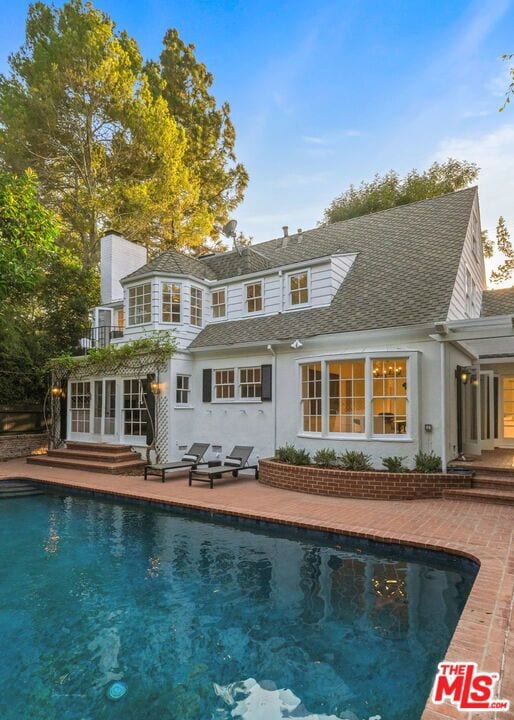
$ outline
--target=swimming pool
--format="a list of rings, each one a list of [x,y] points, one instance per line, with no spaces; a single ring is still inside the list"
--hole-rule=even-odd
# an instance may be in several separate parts
[[[284,717],[361,720],[379,716],[384,720],[415,720],[420,717],[438,664],[444,655],[474,579],[473,564],[448,556],[278,527],[259,527],[223,519],[183,515],[146,506],[99,500],[88,496],[52,494],[0,501],[0,717],[4,720],[115,720],[224,720],[233,717],[248,720],[273,720]],[[127,693],[117,701],[109,699],[109,691],[120,688]]]

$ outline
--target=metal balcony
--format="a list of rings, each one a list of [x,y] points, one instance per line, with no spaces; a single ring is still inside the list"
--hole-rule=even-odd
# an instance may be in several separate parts
[[[93,348],[98,348],[105,347],[111,344],[112,340],[123,337],[123,329],[116,326],[99,326],[95,327],[89,328],[79,340],[79,345],[77,349],[77,354],[84,355]]]

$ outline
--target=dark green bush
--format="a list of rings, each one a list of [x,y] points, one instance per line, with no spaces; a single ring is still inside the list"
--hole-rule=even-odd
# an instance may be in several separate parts
[[[364,471],[373,469],[372,464],[371,457],[360,451],[354,451],[348,450],[340,455],[339,459],[342,467],[347,470]]]
[[[313,461],[316,465],[323,467],[333,467],[338,465],[337,453],[332,449],[325,448],[319,450],[314,454]]]
[[[405,457],[401,456],[389,456],[382,458],[382,463],[385,468],[390,472],[395,473],[400,473],[407,472],[410,470],[404,464]]]
[[[296,465],[307,465],[311,463],[310,454],[304,449],[297,449],[294,445],[286,444],[285,446],[277,448],[276,453],[276,458],[284,463]]]
[[[442,462],[441,457],[435,455],[433,451],[427,453],[420,451],[415,457],[415,471],[422,473],[434,473],[442,471]]]

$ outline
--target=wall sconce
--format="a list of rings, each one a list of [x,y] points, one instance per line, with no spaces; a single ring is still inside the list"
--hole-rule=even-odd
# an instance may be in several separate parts
[[[152,394],[156,395],[160,394],[162,390],[162,386],[158,381],[154,380],[150,383],[150,387]]]
[[[65,396],[65,394],[63,388],[59,386],[56,385],[51,387],[51,393],[53,397],[60,398]]]
[[[471,385],[476,386],[480,385],[479,384],[479,379],[477,374],[475,374],[471,376]]]
[[[470,375],[469,370],[466,368],[462,368],[460,372],[460,379],[463,384],[466,385],[469,379]]]

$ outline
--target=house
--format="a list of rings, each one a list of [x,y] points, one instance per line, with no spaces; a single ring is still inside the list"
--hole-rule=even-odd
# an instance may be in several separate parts
[[[210,458],[223,456],[236,444],[254,445],[255,459],[272,455],[276,447],[289,443],[314,451],[320,448],[364,450],[379,468],[383,456],[401,455],[412,460],[419,450],[434,451],[446,463],[463,453],[479,455],[483,449],[514,445],[514,289],[487,291],[481,236],[478,191],[476,187],[290,235],[223,253],[213,253],[195,258],[170,250],[147,262],[145,249],[112,232],[101,239],[101,306],[93,310],[94,328],[82,347],[108,343],[126,343],[161,329],[175,337],[178,349],[159,376],[160,414],[157,444],[161,460],[178,458],[193,441],[210,443]],[[139,448],[146,446],[147,410],[141,395],[151,392],[148,382],[121,373],[115,376],[68,378],[66,433],[67,439],[123,444]]]

